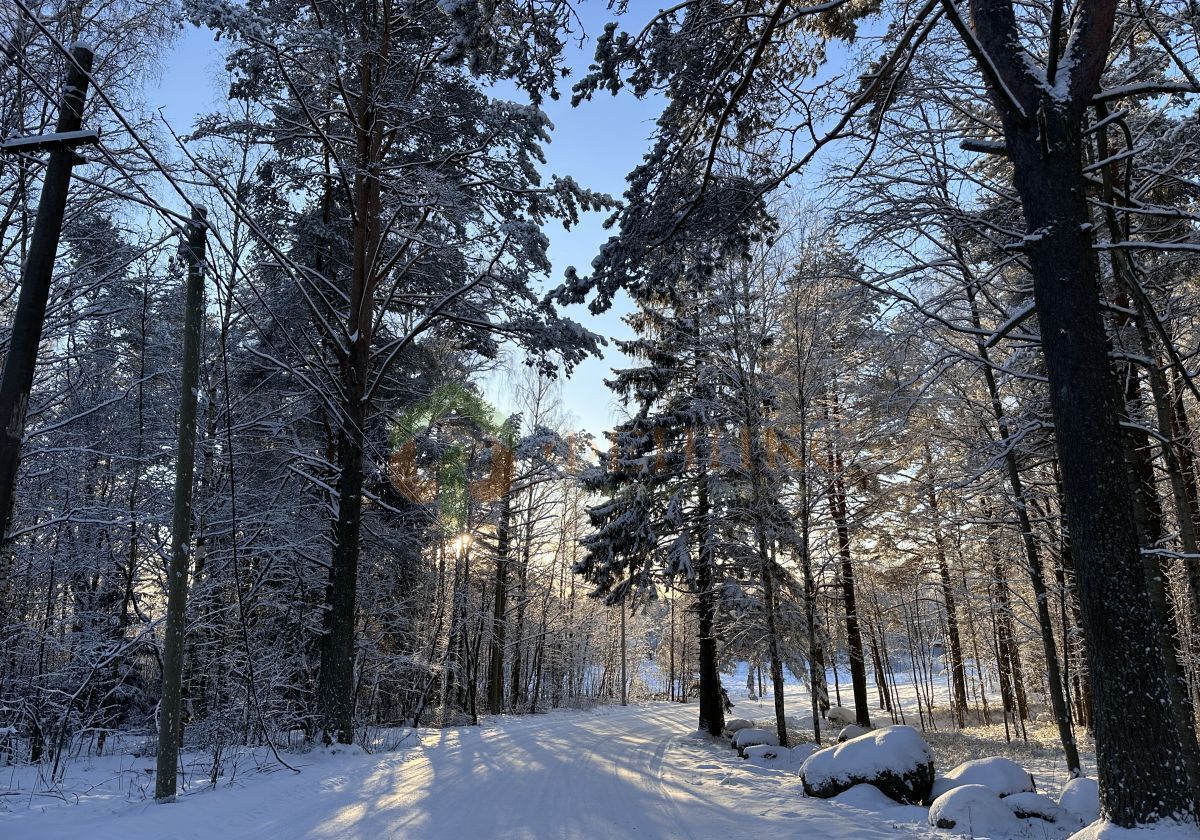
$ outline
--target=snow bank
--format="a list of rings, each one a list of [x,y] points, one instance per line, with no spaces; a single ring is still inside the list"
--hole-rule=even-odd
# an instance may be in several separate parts
[[[929,811],[928,822],[933,827],[951,830],[955,833],[973,837],[1006,838],[1022,834],[1023,826],[1014,814],[990,788],[977,784],[967,784],[955,788],[943,794],[934,801]]]
[[[891,726],[880,729],[830,748],[820,750],[809,757],[800,769],[805,792],[811,796],[830,798],[860,783],[872,784],[893,800],[908,803],[920,803],[928,797],[934,778],[934,763],[932,753],[921,735],[909,726]]]
[[[1002,802],[1020,819],[1035,818],[1054,823],[1065,823],[1069,825],[1078,821],[1075,816],[1061,807],[1051,798],[1042,794],[1030,792],[1020,792],[1003,798]]]
[[[1081,823],[1091,824],[1100,819],[1100,809],[1099,788],[1096,780],[1088,778],[1077,778],[1068,781],[1061,791],[1059,798],[1059,804],[1063,809],[1076,817]]]
[[[1007,757],[990,757],[964,762],[934,781],[931,797],[935,799],[954,788],[965,785],[981,785],[988,788],[1001,797],[1023,792],[1036,792],[1033,776]]]
[[[870,784],[863,783],[852,787],[832,799],[838,803],[862,810],[879,812],[896,807],[897,803],[885,795],[877,788]]]
[[[1198,840],[1200,836],[1200,828],[1194,824],[1184,824],[1173,821],[1163,821],[1152,825],[1135,827],[1131,829],[1122,828],[1102,820],[1097,820],[1086,828],[1070,836],[1069,840]]]

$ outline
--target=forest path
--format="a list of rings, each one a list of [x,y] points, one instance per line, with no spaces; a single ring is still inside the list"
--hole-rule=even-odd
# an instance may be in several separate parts
[[[186,796],[172,806],[114,801],[53,808],[0,824],[0,836],[49,839],[85,837],[89,840],[293,840],[375,840],[381,838],[600,840],[632,838],[748,838],[800,832],[809,837],[866,838],[926,835],[844,806],[803,797],[795,774],[752,767],[694,735],[696,705],[652,704],[489,720],[484,726],[423,731],[420,745],[383,755],[296,755],[301,774],[280,770],[267,777],[244,774],[234,786]]]

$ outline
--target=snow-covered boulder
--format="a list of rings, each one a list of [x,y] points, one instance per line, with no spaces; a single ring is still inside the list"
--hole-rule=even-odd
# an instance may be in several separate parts
[[[745,747],[741,754],[750,763],[762,765],[777,763],[784,757],[784,753],[788,753],[790,758],[790,750],[772,745],[762,744]]]
[[[1064,822],[1068,825],[1076,821],[1074,817],[1051,798],[1043,794],[1031,792],[1020,792],[1002,798],[1002,802],[1013,811],[1014,815],[1020,819],[1034,818],[1053,823]]]
[[[753,722],[749,720],[739,718],[736,718],[726,721],[724,729],[725,736],[731,738],[738,732],[744,729],[753,728],[754,726]]]
[[[1023,826],[1016,816],[990,788],[976,784],[968,784],[954,788],[935,799],[929,810],[928,822],[931,826],[971,837],[1004,838],[1016,836],[1022,833]]]
[[[794,757],[797,762],[801,763],[809,758],[813,754],[819,750],[818,744],[810,743],[801,743],[791,749]]]
[[[964,762],[935,780],[931,794],[934,799],[954,788],[965,785],[981,785],[990,789],[997,795],[1002,797],[1017,793],[1036,791],[1033,777],[1019,765],[1009,759],[1001,757],[990,757]]]
[[[865,783],[872,784],[893,800],[911,804],[921,803],[927,799],[934,779],[934,760],[928,745],[917,731],[907,726],[891,726],[876,730],[838,745],[818,751],[808,758],[800,769],[805,794],[822,798],[832,797],[858,784]]]
[[[1099,789],[1097,781],[1093,779],[1081,777],[1068,781],[1060,793],[1058,804],[1066,811],[1074,816],[1081,822],[1085,824],[1090,824],[1100,819],[1100,808]]]
[[[744,750],[748,747],[762,745],[777,747],[779,743],[777,734],[763,729],[755,728],[743,728],[734,735],[731,745],[737,750],[739,755],[744,755]]]
[[[852,724],[842,729],[837,738],[837,743],[842,743],[865,734],[872,730],[855,724]]]
[[[843,727],[856,723],[856,715],[854,711],[840,706],[831,706],[826,714],[828,721],[836,726]]]

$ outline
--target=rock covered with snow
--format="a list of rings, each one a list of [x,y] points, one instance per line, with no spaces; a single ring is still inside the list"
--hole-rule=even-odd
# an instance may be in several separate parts
[[[927,799],[934,780],[934,760],[929,747],[919,733],[910,726],[889,726],[868,733],[835,746],[818,751],[806,760],[800,770],[805,794],[827,799],[862,783],[872,784],[893,800],[911,804],[919,803]]]
[[[785,753],[791,754],[788,749],[772,745],[763,744],[745,747],[741,755],[750,763],[765,765],[777,763]]]
[[[854,711],[840,706],[831,706],[826,715],[829,722],[840,727],[844,727],[856,723],[856,716]]]
[[[1022,834],[1023,826],[1011,809],[990,788],[977,784],[967,784],[953,788],[935,799],[929,810],[928,822],[933,827],[950,830],[955,833],[971,837],[1008,838]]]
[[[732,746],[738,751],[739,755],[744,755],[744,750],[748,747],[760,745],[765,745],[777,747],[779,743],[777,734],[760,728],[742,728],[732,738]]]
[[[1003,797],[1022,792],[1036,792],[1033,776],[1010,759],[1002,757],[990,757],[965,762],[955,767],[943,776],[936,779],[930,797],[935,799],[954,788],[965,785],[981,785],[990,789],[998,796]]]
[[[837,738],[837,743],[842,743],[865,734],[872,730],[855,724],[852,724],[842,729]]]
[[[753,728],[754,726],[753,722],[749,720],[739,718],[735,718],[730,720],[726,721],[724,729],[724,734],[728,737],[732,738],[736,733],[744,729]]]
[[[1100,808],[1099,789],[1097,780],[1081,777],[1068,781],[1060,793],[1058,804],[1066,811],[1073,815],[1081,822],[1085,824],[1091,824],[1100,819]]]
[[[797,761],[801,763],[809,758],[809,757],[820,749],[819,745],[809,742],[801,743],[792,748],[793,755]]]
[[[1060,806],[1051,798],[1042,794],[1031,792],[1021,792],[1004,797],[1001,801],[1020,819],[1034,818],[1053,823],[1064,822],[1068,825],[1076,821],[1075,817]]]

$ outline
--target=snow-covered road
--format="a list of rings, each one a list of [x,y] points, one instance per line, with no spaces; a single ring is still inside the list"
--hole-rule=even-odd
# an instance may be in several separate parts
[[[777,835],[840,838],[925,836],[929,834],[843,805],[804,798],[794,773],[753,767],[694,735],[696,706],[657,703],[497,720],[482,727],[424,731],[421,744],[380,756],[312,754],[294,757],[303,771],[243,776],[232,786],[184,797],[174,805],[89,800],[78,806],[48,805],[45,810],[0,815],[0,838],[107,840],[241,840],[424,838],[575,838],[597,840],[612,838],[751,838]],[[897,808],[897,819],[910,816]]]

